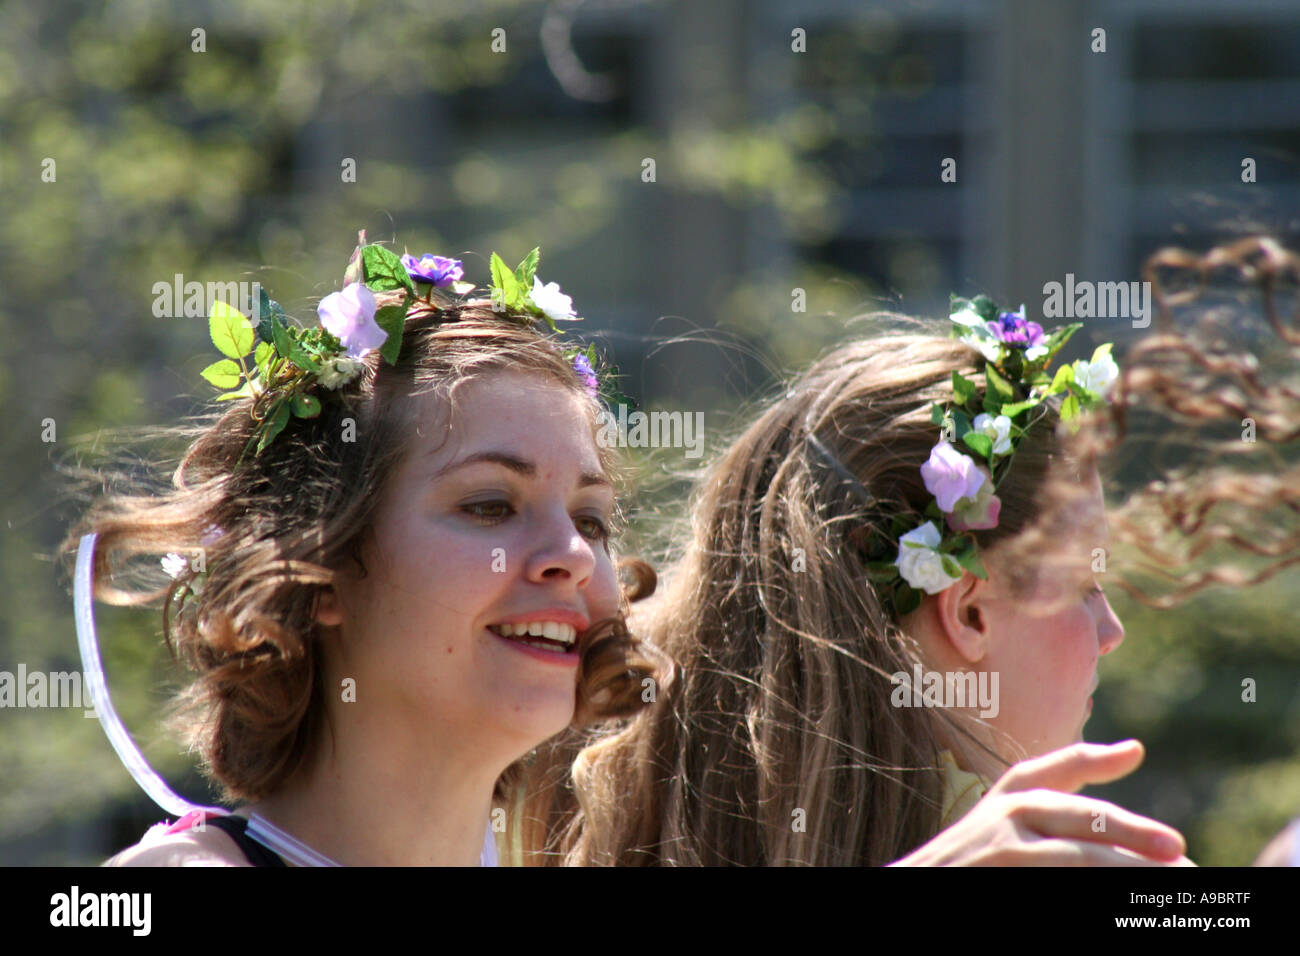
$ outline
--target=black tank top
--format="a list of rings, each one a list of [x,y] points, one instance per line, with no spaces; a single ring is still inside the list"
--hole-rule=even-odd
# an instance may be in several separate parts
[[[229,835],[239,847],[251,864],[255,867],[286,867],[287,865],[280,856],[247,835],[246,830],[248,821],[242,816],[232,814],[224,816],[213,816],[206,821],[207,825],[216,827]]]

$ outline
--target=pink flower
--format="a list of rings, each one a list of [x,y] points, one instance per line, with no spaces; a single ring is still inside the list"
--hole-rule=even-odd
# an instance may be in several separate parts
[[[986,484],[985,476],[973,459],[957,451],[947,442],[941,441],[932,448],[929,460],[920,468],[926,489],[937,499],[940,510],[946,513],[952,513],[960,500],[967,498],[974,499],[982,486]]]
[[[342,290],[325,297],[318,306],[318,314],[323,327],[339,339],[350,357],[359,358],[367,352],[382,346],[389,335],[374,322],[377,304],[373,294],[363,283],[353,282]]]
[[[959,531],[997,528],[1001,503],[999,498],[994,493],[991,478],[982,484],[973,499],[962,499],[946,518],[947,523],[952,530]]]

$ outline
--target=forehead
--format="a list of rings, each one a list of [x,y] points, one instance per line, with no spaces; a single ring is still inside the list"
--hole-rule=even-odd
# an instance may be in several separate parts
[[[561,469],[584,473],[604,473],[595,441],[595,424],[590,411],[581,396],[557,382],[517,372],[496,372],[466,380],[454,390],[450,409],[432,394],[417,397],[416,439],[424,466],[436,471],[462,459],[485,452],[502,453],[539,464],[544,469]]]

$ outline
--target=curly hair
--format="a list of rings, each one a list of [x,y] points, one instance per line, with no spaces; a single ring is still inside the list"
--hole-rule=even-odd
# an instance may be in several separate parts
[[[1212,586],[1247,587],[1264,581],[1300,561],[1300,463],[1294,454],[1300,433],[1300,386],[1293,376],[1300,357],[1300,326],[1282,318],[1278,297],[1293,292],[1300,275],[1300,258],[1271,238],[1255,236],[1217,246],[1201,254],[1178,248],[1163,248],[1148,258],[1142,271],[1158,306],[1158,326],[1127,353],[1110,413],[1091,422],[1084,439],[1106,454],[1142,444],[1142,459],[1156,464],[1156,476],[1125,496],[1110,518],[1112,537],[1135,557],[1114,580],[1137,600],[1154,607],[1171,607]],[[1270,339],[1249,316],[1251,290],[1258,290],[1264,319],[1276,338]],[[1191,321],[1176,322],[1180,310],[1190,313]],[[1160,461],[1166,448],[1175,461]]]
[[[202,768],[228,801],[259,799],[275,791],[312,761],[312,746],[326,716],[316,601],[347,561],[366,571],[360,554],[389,477],[412,444],[417,396],[432,393],[453,408],[457,390],[471,379],[507,369],[544,378],[586,399],[595,429],[597,405],[557,343],[529,327],[527,317],[492,310],[488,303],[437,299],[411,310],[397,363],[381,363],[377,350],[365,355],[361,375],[326,398],[318,418],[294,418],[258,456],[239,460],[266,409],[267,395],[234,401],[225,411],[204,413],[196,423],[154,431],[187,444],[169,487],[152,494],[140,487],[101,495],[64,541],[62,551],[68,564],[82,534],[98,534],[94,567],[95,597],[110,604],[161,606],[166,645],[196,676],[176,701],[171,722],[201,759]],[[625,715],[642,708],[641,680],[662,677],[662,659],[623,624],[626,598],[618,619],[594,623],[582,637],[575,701],[575,725]],[[170,551],[194,556],[175,580],[158,587],[157,557]],[[596,444],[602,465],[617,484],[622,481],[614,451]],[[653,572],[635,563],[636,596],[653,589]],[[498,797],[522,781],[518,763],[498,780]],[[152,555],[152,579],[141,566],[119,567],[126,558]],[[381,307],[397,294],[379,294]]]

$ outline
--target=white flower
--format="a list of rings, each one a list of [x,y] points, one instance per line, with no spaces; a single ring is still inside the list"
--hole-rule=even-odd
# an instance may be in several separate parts
[[[1001,456],[1009,454],[1012,448],[1009,433],[1012,424],[1009,417],[1002,415],[994,417],[984,412],[976,416],[972,424],[973,430],[989,437],[993,443],[992,450],[993,454]]]
[[[952,585],[958,578],[950,575],[943,565],[943,557],[936,549],[941,541],[941,534],[933,522],[928,522],[900,537],[899,553],[895,563],[901,575],[910,586],[930,594],[937,594]]]
[[[168,553],[160,562],[164,571],[173,579],[179,578],[188,568],[188,563],[186,558],[179,554],[175,553]]]
[[[1046,345],[1029,346],[1025,351],[1025,360],[1032,362],[1048,354],[1049,350]]]
[[[553,282],[543,285],[538,277],[534,275],[534,281],[531,297],[534,304],[553,321],[558,321],[576,318],[576,314],[573,309],[571,296],[563,295],[558,284]]]
[[[320,371],[317,376],[317,381],[326,388],[336,389],[355,378],[363,367],[361,362],[346,356],[337,356],[322,363]]]
[[[983,327],[985,321],[981,315],[973,309],[968,306],[961,310],[950,314],[950,320],[955,323],[969,327]]]
[[[1119,376],[1119,367],[1107,352],[1103,352],[1099,349],[1093,356],[1091,361],[1078,360],[1073,364],[1074,380],[1077,384],[1099,396],[1106,397]]]

